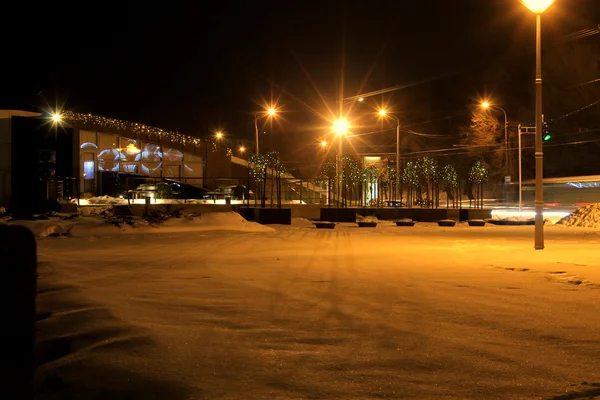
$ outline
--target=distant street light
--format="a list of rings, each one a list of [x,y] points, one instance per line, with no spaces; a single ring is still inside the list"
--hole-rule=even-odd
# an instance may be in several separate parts
[[[321,141],[320,146],[321,144],[322,149],[323,148],[327,147],[328,143],[325,141]]]
[[[55,123],[57,123],[61,122],[62,118],[60,114],[56,113],[53,113],[51,117],[52,117],[52,121]]]
[[[399,191],[399,182],[400,160],[400,121],[398,117],[394,115],[390,114],[384,109],[380,109],[379,114],[381,118],[390,117],[396,120],[396,124],[396,168],[395,187],[395,191],[394,195],[396,200],[401,201],[401,195]]]
[[[484,109],[497,109],[503,112],[504,116],[504,139],[505,149],[506,167],[505,165],[506,171],[506,176],[510,175],[509,162],[509,156],[508,133],[508,122],[507,115],[506,111],[502,108],[492,104],[487,101],[483,101],[480,106]]]
[[[543,211],[544,204],[543,199],[543,136],[542,87],[541,48],[541,15],[555,0],[521,0],[524,5],[536,14],[536,75],[535,79],[536,97],[536,107],[535,158],[536,162],[535,181],[535,230],[534,249],[539,250],[544,250]]]
[[[259,139],[258,120],[259,118],[268,117],[273,117],[276,115],[277,111],[274,107],[270,106],[266,111],[267,112],[260,116],[257,112],[254,116],[255,130],[255,144],[256,154],[259,154]]]
[[[218,130],[215,134],[215,138],[219,140],[223,138],[223,132],[219,131]]]
[[[244,153],[246,149],[244,148],[246,147],[241,146],[239,149],[240,153]]]

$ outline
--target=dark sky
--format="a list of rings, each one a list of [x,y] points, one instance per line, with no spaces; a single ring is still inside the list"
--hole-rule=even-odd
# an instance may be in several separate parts
[[[30,108],[40,102],[39,91],[52,105],[57,100],[68,109],[125,119],[199,135],[220,126],[231,136],[253,138],[253,113],[272,99],[277,100],[283,118],[265,128],[272,141],[264,144],[281,148],[292,159],[314,150],[315,139],[327,136],[329,109],[335,113],[343,70],[346,96],[422,80],[430,81],[390,95],[374,97],[373,102],[389,102],[390,108],[401,111],[403,121],[417,122],[467,110],[478,95],[492,94],[509,109],[519,109],[533,83],[534,16],[516,0],[394,1],[373,2],[309,1],[232,1],[80,3],[75,8],[54,2],[41,5],[10,6],[4,15],[13,14],[3,28],[5,62],[9,78],[2,82],[2,108]],[[597,0],[558,0],[544,15],[544,35],[548,41],[597,22]],[[451,123],[422,129],[456,129]]]

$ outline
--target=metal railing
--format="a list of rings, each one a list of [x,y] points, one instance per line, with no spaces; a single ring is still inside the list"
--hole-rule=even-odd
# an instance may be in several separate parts
[[[472,207],[483,207],[481,187],[473,194],[459,186],[446,190],[440,186],[404,186],[398,191],[402,194],[400,199],[395,198],[395,191],[383,185],[374,185],[371,181],[342,187],[340,199],[333,181],[321,178],[306,179],[269,176],[265,179],[257,179],[251,176],[241,177],[174,177],[166,178],[137,176],[126,174],[104,173],[100,175],[99,195],[120,198],[126,204],[145,203],[148,197],[152,203],[244,204],[248,207],[280,207],[285,204],[317,205],[331,207],[376,207],[391,206],[437,208],[461,208],[465,206]]]

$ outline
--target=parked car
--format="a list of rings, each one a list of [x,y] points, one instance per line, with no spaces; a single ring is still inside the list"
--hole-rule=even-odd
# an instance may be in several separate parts
[[[210,199],[221,199],[230,198],[234,200],[245,200],[253,197],[253,191],[249,190],[243,185],[233,185],[229,186],[222,186],[213,191],[205,193],[205,198]]]
[[[406,204],[400,201],[386,201],[385,204],[386,207],[406,207]]]
[[[178,184],[169,182],[159,182],[157,183],[145,183],[141,184],[134,189],[122,193],[119,197],[127,199],[137,199],[149,197],[156,199],[171,199],[178,198],[181,193]]]

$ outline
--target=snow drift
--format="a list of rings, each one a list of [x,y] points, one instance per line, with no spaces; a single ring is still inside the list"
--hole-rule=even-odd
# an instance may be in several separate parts
[[[55,237],[76,236],[80,237],[95,236],[109,236],[122,233],[133,234],[169,233],[184,232],[207,231],[269,232],[273,233],[274,229],[257,223],[245,220],[240,214],[233,212],[218,212],[203,214],[198,216],[190,215],[179,218],[170,218],[159,224],[153,224],[145,219],[132,217],[123,221],[112,220],[97,216],[84,216],[72,219],[66,219],[58,217],[31,221],[27,220],[18,220],[6,222],[13,225],[20,225],[29,228],[36,237]]]
[[[567,216],[558,221],[557,224],[568,226],[582,227],[589,228],[600,228],[600,203],[596,203],[585,207],[580,208],[575,211]]]

